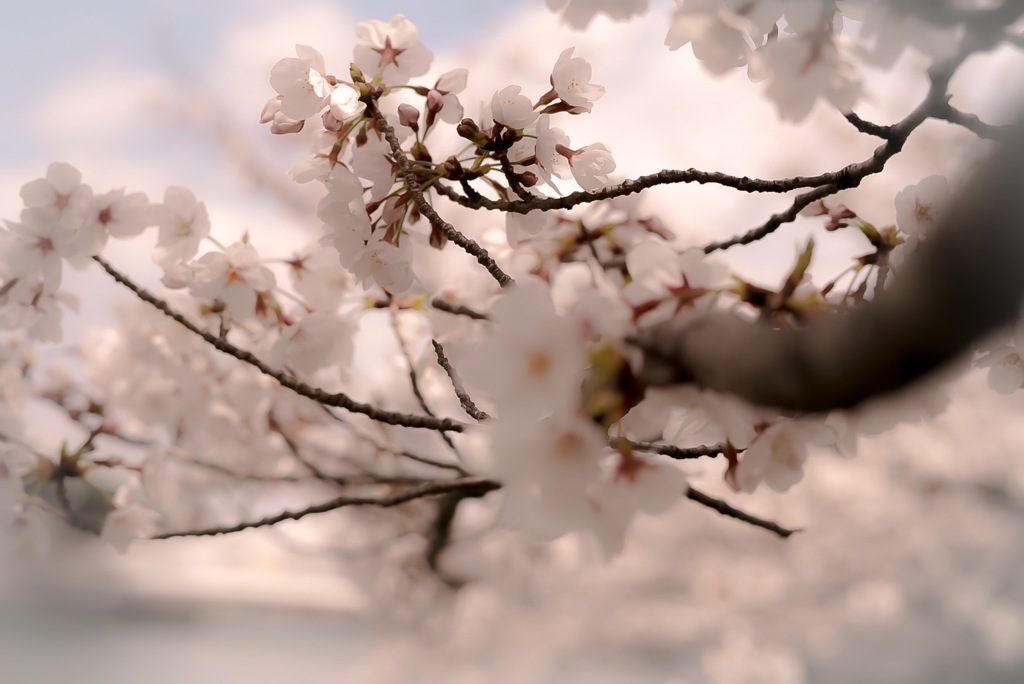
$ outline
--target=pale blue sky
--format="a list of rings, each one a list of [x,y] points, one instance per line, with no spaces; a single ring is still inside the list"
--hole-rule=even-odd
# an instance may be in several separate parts
[[[48,142],[28,133],[25,118],[33,103],[80,75],[99,67],[168,70],[175,55],[185,55],[194,67],[217,53],[218,44],[233,23],[251,22],[293,4],[272,0],[179,0],[174,3],[140,2],[136,0],[98,0],[87,3],[72,3],[65,0],[40,0],[30,3],[12,3],[5,9],[4,26],[0,33],[0,80],[3,84],[8,105],[0,114],[0,140],[7,166],[13,158],[34,158],[49,150]],[[539,0],[504,0],[500,2],[477,2],[473,0],[447,0],[437,3],[420,3],[403,0],[354,1],[329,3],[357,21],[375,18],[385,19],[402,11],[419,27],[424,42],[438,50],[469,39],[473,31],[499,25],[502,19]],[[66,116],[74,118],[74,103],[69,102]]]

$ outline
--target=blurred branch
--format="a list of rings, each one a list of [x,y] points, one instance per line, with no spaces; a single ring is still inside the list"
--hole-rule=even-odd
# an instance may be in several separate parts
[[[802,530],[783,527],[772,521],[752,515],[734,507],[725,501],[706,494],[689,486],[684,496],[690,500],[716,511],[724,516],[732,518],[772,532],[782,538],[786,538]]]
[[[226,340],[198,327],[181,314],[175,311],[163,300],[149,293],[114,268],[100,256],[93,256],[94,260],[116,281],[130,290],[140,299],[153,306],[216,349],[252,366],[264,374],[275,379],[283,386],[304,397],[326,406],[331,406],[366,415],[377,421],[391,425],[432,430],[462,432],[463,425],[448,418],[440,419],[434,417],[399,413],[385,410],[354,400],[342,393],[331,394],[310,386],[284,373],[274,370],[250,352],[239,348]]]
[[[432,482],[412,487],[391,496],[378,497],[340,496],[320,504],[295,511],[287,511],[257,520],[239,523],[234,525],[177,532],[170,532],[154,536],[152,539],[165,539],[181,537],[192,537],[215,536],[275,525],[288,520],[299,520],[309,515],[328,512],[347,507],[364,506],[383,508],[394,507],[418,499],[452,493],[460,493],[466,496],[481,496],[500,487],[497,482],[480,478],[464,478],[455,480]]]

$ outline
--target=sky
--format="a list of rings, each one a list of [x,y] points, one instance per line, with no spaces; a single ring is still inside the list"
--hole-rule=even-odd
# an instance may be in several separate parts
[[[157,670],[162,642],[185,654],[179,669],[159,670],[168,683],[200,680],[230,657],[243,661],[247,651],[299,653],[317,682],[338,654],[323,634],[360,648],[343,650],[349,669],[395,659],[437,668],[459,662],[466,682],[495,662],[553,676],[495,681],[620,681],[631,672],[637,681],[665,684],[696,682],[925,681],[1017,681],[1024,668],[1024,591],[1019,572],[1024,536],[1019,498],[1024,492],[1019,399],[1005,401],[987,392],[977,375],[957,390],[952,409],[935,425],[911,425],[882,440],[870,440],[855,462],[814,458],[805,483],[790,496],[744,498],[757,511],[809,529],[787,545],[699,510],[643,524],[625,559],[599,567],[570,541],[554,545],[538,557],[514,556],[529,603],[504,607],[499,589],[483,582],[458,598],[446,642],[417,641],[412,633],[360,642],[367,627],[311,620],[279,630],[244,612],[210,619],[190,605],[171,626],[147,613],[76,607],[77,626],[104,619],[77,662],[107,663],[123,657],[123,645],[139,634],[137,665]],[[821,106],[802,126],[781,125],[744,73],[713,80],[695,64],[687,49],[671,54],[662,47],[667,2],[656,3],[647,18],[625,25],[598,20],[585,36],[561,28],[536,0],[342,3],[244,0],[49,2],[19,3],[6,11],[0,62],[7,104],[0,116],[0,217],[17,217],[19,187],[56,159],[74,163],[97,190],[125,186],[159,198],[167,185],[187,185],[208,203],[218,231],[233,237],[248,229],[259,246],[284,249],[317,236],[310,209],[292,209],[269,196],[287,169],[308,151],[301,139],[271,136],[256,120],[270,92],[268,70],[299,41],[321,49],[329,66],[341,72],[353,43],[353,23],[405,11],[437,56],[431,77],[458,66],[471,66],[467,111],[508,83],[544,89],[552,63],[566,46],[592,61],[595,81],[609,89],[590,115],[565,125],[574,143],[608,142],[624,175],[632,176],[675,165],[773,177],[820,172],[869,155],[873,146]],[[347,611],[358,606],[330,565],[295,550],[296,540],[262,536],[254,541],[138,549],[124,559],[104,555],[58,584],[71,595],[142,596],[163,608],[187,602]],[[686,245],[750,228],[786,204],[773,197],[744,197],[704,187],[651,192],[648,206],[663,212]],[[967,139],[948,127],[931,124],[914,137],[883,178],[870,180],[853,198],[881,224],[892,220],[892,194],[931,173],[957,168],[945,151]],[[924,90],[912,56],[901,62],[897,76],[877,80],[861,113],[881,121],[897,120]],[[999,115],[998,97],[1013,77],[1013,60],[994,61],[970,70],[959,82],[959,101],[986,115]],[[732,262],[769,283],[813,227],[803,220],[756,250],[734,250]],[[83,299],[83,315],[70,327],[72,336],[92,322],[106,322],[119,295],[103,278],[88,272],[69,277]],[[20,631],[0,621],[0,669],[54,634],[53,622],[41,617]],[[145,282],[156,277],[144,246],[112,245],[111,258]],[[863,244],[834,234],[819,244],[822,273],[836,269]],[[249,681],[281,681],[268,656],[254,661]],[[416,681],[397,669],[352,681]],[[450,216],[482,232],[488,219],[452,210]],[[58,632],[70,644],[82,644],[86,626]],[[124,666],[110,683],[137,681],[137,672]],[[534,561],[555,569],[543,577],[530,577]],[[507,558],[497,549],[513,540],[496,535],[495,565]],[[697,471],[698,482],[716,481],[710,471]]]

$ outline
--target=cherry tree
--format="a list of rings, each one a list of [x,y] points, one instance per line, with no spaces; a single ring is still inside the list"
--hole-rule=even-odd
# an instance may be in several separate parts
[[[138,540],[225,535],[344,509],[387,509],[347,518],[346,534],[356,541],[415,537],[396,564],[419,564],[448,586],[468,580],[445,569],[444,554],[454,538],[498,525],[521,531],[527,544],[580,534],[609,557],[625,553],[636,516],[670,516],[682,500],[787,538],[794,530],[694,487],[682,465],[715,458],[726,486],[739,494],[767,488],[782,494],[800,482],[807,458],[828,449],[851,457],[859,439],[939,411],[944,383],[971,364],[987,369],[993,390],[1010,394],[1024,386],[1020,331],[1008,331],[1021,303],[1017,177],[1022,141],[1019,126],[992,126],[950,104],[950,82],[966,59],[1002,46],[1020,47],[1015,3],[799,0],[679,0],[666,27],[666,49],[688,49],[715,76],[746,68],[782,120],[799,124],[816,108],[828,108],[878,145],[869,157],[820,174],[756,179],[708,169],[663,169],[629,180],[617,177],[614,150],[600,141],[580,140],[573,123],[614,96],[573,45],[554,49],[547,83],[493,83],[493,98],[480,104],[460,101],[468,79],[486,77],[462,67],[435,75],[431,51],[405,16],[359,23],[351,63],[329,66],[315,46],[298,45],[271,69],[267,104],[259,116],[269,133],[314,141],[312,152],[297,146],[291,180],[317,189],[321,240],[292,255],[261,255],[245,232],[228,244],[213,238],[201,188],[168,187],[162,199],[123,189],[97,192],[71,164],[56,162],[20,189],[25,208],[0,231],[0,325],[6,332],[0,357],[0,540],[5,552],[46,555],[54,522],[89,532],[122,551]],[[928,120],[945,121],[998,144],[996,154],[953,179],[932,175],[896,194],[890,215],[869,216],[835,198],[885,168]],[[779,196],[781,210],[723,240],[697,245],[641,204],[646,190],[692,184]],[[866,246],[845,271],[823,284],[810,277],[816,242],[801,243],[776,288],[758,285],[717,256],[784,230],[800,217],[815,217],[827,231],[860,234]],[[62,317],[78,300],[61,282],[66,267],[99,268],[138,299],[116,328],[94,330],[76,345],[75,364],[34,362],[36,347],[62,341]],[[930,58],[928,93],[899,122],[870,122],[855,113],[870,91],[866,68],[886,69],[908,48]],[[154,228],[161,289],[146,288],[103,252],[111,240],[130,240]],[[60,409],[82,436],[54,453],[39,449],[25,417],[40,402]],[[547,1],[566,23],[583,30],[598,13],[622,21],[647,11],[647,2]],[[447,216],[457,209],[483,212],[500,233],[467,230]],[[378,382],[369,395],[352,391],[350,376],[371,358]],[[399,353],[386,361],[358,349],[386,337]],[[224,510],[224,491],[244,485],[250,498],[240,510]]]

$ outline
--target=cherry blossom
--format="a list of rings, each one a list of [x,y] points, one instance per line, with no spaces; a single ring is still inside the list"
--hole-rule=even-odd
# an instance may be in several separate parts
[[[308,45],[296,44],[297,57],[280,59],[271,70],[270,84],[281,98],[278,108],[279,114],[294,121],[302,121],[316,114],[323,108],[331,94],[332,87],[324,75],[326,70],[324,59],[321,53]],[[260,120],[267,118],[269,104]]]
[[[581,341],[572,325],[556,313],[547,288],[535,280],[527,279],[501,297],[492,308],[493,332],[467,354],[461,369],[466,382],[478,387],[496,400],[504,416],[508,414],[541,416],[575,406],[583,376],[585,360]]]
[[[654,516],[663,514],[679,502],[687,486],[685,473],[672,465],[633,454],[606,461],[605,474],[599,484],[592,489],[587,526],[598,541],[606,558],[614,557],[623,551],[630,523],[638,513]]]
[[[427,92],[427,104],[428,112],[439,112],[441,120],[450,124],[457,124],[463,117],[464,110],[458,99],[457,95],[465,90],[468,80],[468,70],[460,68],[446,72],[439,77],[434,86]]]
[[[81,253],[91,255],[99,253],[110,237],[124,239],[138,236],[150,223],[150,203],[143,193],[125,193],[124,189],[118,189],[95,197],[76,238],[78,248]]]
[[[591,65],[584,59],[571,57],[575,48],[567,48],[560,55],[554,67],[551,77],[551,84],[558,97],[564,102],[578,111],[588,112],[592,110],[593,102],[601,97],[605,91],[604,87],[589,83],[592,71]]]
[[[945,406],[942,388],[926,385],[823,417],[778,411],[696,386],[646,387],[645,366],[658,352],[642,342],[654,325],[671,320],[680,330],[705,313],[797,328],[823,311],[846,311],[868,298],[895,243],[925,234],[944,207],[950,184],[934,175],[896,195],[896,228],[877,229],[829,197],[884,164],[916,119],[883,130],[873,160],[812,179],[761,180],[699,170],[657,172],[610,187],[616,165],[607,144],[570,147],[570,127],[603,96],[588,61],[565,48],[550,71],[495,91],[476,119],[462,119],[469,70],[458,67],[422,84],[434,58],[409,20],[358,23],[353,65],[340,65],[354,85],[331,75],[320,52],[303,44],[271,69],[272,95],[259,117],[275,133],[307,132],[311,146],[288,173],[316,203],[320,242],[264,258],[246,238],[225,247],[212,238],[207,207],[186,187],[169,186],[159,204],[124,188],[96,195],[75,167],[60,162],[21,188],[21,218],[0,228],[0,324],[26,351],[22,358],[0,345],[0,544],[43,552],[48,544],[47,524],[72,521],[72,508],[24,485],[11,450],[28,453],[69,481],[105,471],[123,479],[98,536],[121,551],[164,528],[192,536],[219,533],[218,525],[262,526],[268,513],[335,488],[387,509],[364,526],[351,524],[352,542],[377,541],[380,531],[423,554],[424,529],[442,527],[446,505],[463,506],[445,533],[462,543],[470,524],[486,530],[491,515],[545,540],[570,532],[595,541],[607,558],[622,552],[638,514],[661,515],[686,497],[702,504],[686,475],[707,468],[737,492],[787,491],[801,479],[811,447],[825,446],[851,457],[859,437],[932,417]],[[685,45],[715,75],[746,64],[784,120],[801,122],[820,100],[849,113],[863,94],[858,62],[889,63],[907,44],[938,59],[965,42],[966,26],[933,24],[936,15],[824,0],[677,0],[665,42],[673,51]],[[703,246],[698,236],[674,233],[641,206],[641,193],[658,184],[665,192],[694,180],[745,191],[808,192],[823,198],[807,212],[830,218],[829,229],[860,229],[877,251],[853,261],[839,285],[816,286],[800,264],[777,293],[729,271],[706,253],[756,242],[774,227],[783,235],[800,205],[734,240]],[[120,311],[118,325],[86,332],[73,357],[83,365],[61,382],[41,383],[26,341],[60,341],[63,313],[78,301],[62,288],[64,261],[88,263],[113,238],[137,238],[150,224],[158,227],[152,259],[163,271],[163,289],[138,286],[105,262],[108,272],[142,300]],[[974,359],[998,393],[1024,388],[1024,332],[980,344]],[[585,27],[598,13],[622,20],[647,10],[646,0],[547,0],[572,26]],[[87,438],[46,450],[26,427],[26,406],[41,399]],[[222,478],[252,485],[229,511]],[[402,348],[376,344],[389,313]],[[394,506],[385,497],[423,490],[431,499]],[[292,515],[302,518],[335,505],[329,495]],[[142,466],[106,451],[111,445],[136,450]],[[748,352],[741,337],[709,341]],[[556,180],[574,180],[585,192],[562,192]],[[435,548],[424,564],[442,577]],[[683,470],[671,458],[704,457]],[[866,23],[844,31],[843,15]],[[696,211],[687,204],[667,220]]]
[[[70,233],[57,222],[37,222],[28,224],[5,222],[6,230],[0,230],[0,274],[5,282],[4,288],[9,289],[15,279],[22,280],[21,288],[27,287],[29,281],[41,280],[44,292],[53,292],[60,286],[63,272],[63,257],[70,256],[78,253],[75,234]]]
[[[823,446],[836,443],[836,433],[823,423],[810,420],[792,420],[782,419],[761,430],[743,453],[737,467],[728,471],[726,478],[730,486],[737,491],[752,492],[763,482],[774,491],[784,492],[802,479],[809,446]]]
[[[976,362],[979,367],[988,368],[988,384],[995,391],[1005,395],[1009,395],[1024,387],[1024,361],[1017,347],[1013,345],[1004,345],[988,352]]]
[[[879,67],[890,68],[906,48],[910,47],[936,60],[940,60],[953,56],[958,46],[958,31],[954,25],[943,26],[937,25],[924,16],[893,3],[848,2],[843,4],[841,10],[844,15],[862,22],[860,36],[871,45],[866,52],[868,59]]]
[[[402,14],[396,14],[387,22],[376,20],[361,22],[356,25],[356,34],[359,41],[355,48],[354,59],[355,63],[367,77],[381,76],[385,83],[393,85],[405,84],[410,78],[423,75],[428,71],[433,59],[433,53],[420,42],[417,27]]]
[[[199,202],[189,189],[178,186],[171,186],[166,189],[163,203],[151,205],[151,218],[158,227],[157,244],[153,252],[153,260],[167,269],[171,265],[191,260],[198,252],[200,242],[209,235],[211,226],[205,203]]]
[[[222,301],[233,319],[244,320],[256,314],[257,293],[272,290],[276,282],[273,273],[264,265],[253,245],[237,242],[227,246],[223,252],[209,252],[195,262],[193,279],[188,288],[193,296]]]
[[[363,249],[341,254],[342,262],[359,281],[365,286],[376,284],[390,293],[397,294],[404,292],[412,286],[414,279],[411,263],[411,256],[408,242],[404,241],[397,245],[375,236],[365,245]]]
[[[765,35],[774,28],[782,13],[782,4],[775,0],[676,0],[677,5],[665,43],[672,51],[690,43],[695,56],[711,73],[719,75],[747,63],[753,45],[763,45]]]
[[[359,91],[347,84],[342,83],[337,85],[331,93],[329,99],[329,111],[338,121],[343,122],[353,119],[361,115],[365,109],[365,103],[361,101]]]
[[[277,96],[268,100],[261,113],[259,123],[271,123],[271,133],[276,134],[287,134],[296,133],[302,130],[306,121],[302,119],[297,120],[289,117],[281,112],[281,104],[283,100],[282,96]]]
[[[626,265],[632,280],[623,290],[623,296],[633,305],[637,318],[647,325],[670,318],[684,309],[692,308],[706,292],[722,285],[726,276],[726,270],[721,265],[709,261],[701,249],[695,247],[680,253],[661,240],[646,239],[634,246],[626,256]]]
[[[304,252],[291,258],[287,263],[291,267],[292,287],[303,299],[306,306],[312,309],[329,311],[337,308],[352,289],[352,277],[340,264],[336,255],[328,250],[318,249],[319,245],[309,246]]]
[[[908,235],[919,239],[925,236],[934,226],[949,196],[950,191],[947,179],[940,175],[931,175],[914,185],[907,186],[896,195],[895,202],[897,226]]]
[[[609,148],[601,143],[595,143],[576,150],[568,151],[560,150],[563,155],[567,156],[574,179],[586,190],[598,190],[610,184],[609,175],[616,167]]]
[[[129,478],[116,492],[113,499],[114,508],[106,517],[99,537],[122,553],[126,552],[131,542],[136,539],[149,537],[156,531],[160,513],[150,507],[141,483],[138,478]]]
[[[491,102],[491,116],[495,122],[513,129],[523,129],[533,123],[539,115],[533,108],[533,103],[525,96],[521,94],[521,87],[516,85],[510,85],[496,92],[493,96]]]
[[[593,421],[571,412],[560,412],[535,422],[525,424],[511,418],[496,421],[485,429],[490,441],[491,464],[487,472],[502,479],[508,488],[505,515],[510,524],[525,531],[552,537],[584,528],[591,519],[593,502],[591,491],[602,478],[601,461],[607,450],[605,437]]]
[[[48,165],[46,176],[28,183],[22,187],[20,193],[28,214],[32,217],[28,222],[37,223],[56,221],[69,231],[74,232],[78,230],[91,206],[92,190],[88,185],[83,184],[81,172],[70,164],[59,162]],[[48,213],[48,216],[41,216],[40,212]]]
[[[561,19],[575,29],[580,30],[586,29],[596,15],[603,14],[616,21],[623,21],[645,12],[648,7],[648,0],[546,0],[548,6],[552,11],[561,12]]]
[[[550,115],[541,115],[538,120],[535,131],[536,137],[535,153],[537,162],[538,173],[546,183],[552,184],[552,177],[567,179],[572,177],[573,172],[568,159],[559,149],[568,149],[569,138],[562,129],[550,126]]]
[[[861,79],[853,65],[852,47],[845,37],[820,32],[787,39],[781,39],[770,43],[756,53],[757,59],[751,62],[751,73],[759,79],[766,77],[769,81],[765,94],[774,103],[781,119],[794,122],[802,121],[811,111],[819,98],[825,99],[842,112],[850,112],[862,94]]]
[[[354,350],[353,339],[356,329],[355,322],[352,317],[343,317],[331,312],[313,312],[286,328],[271,351],[269,358],[272,364],[279,367],[286,366],[306,377],[310,377],[322,368],[329,366],[339,369],[343,376],[347,374]]]

